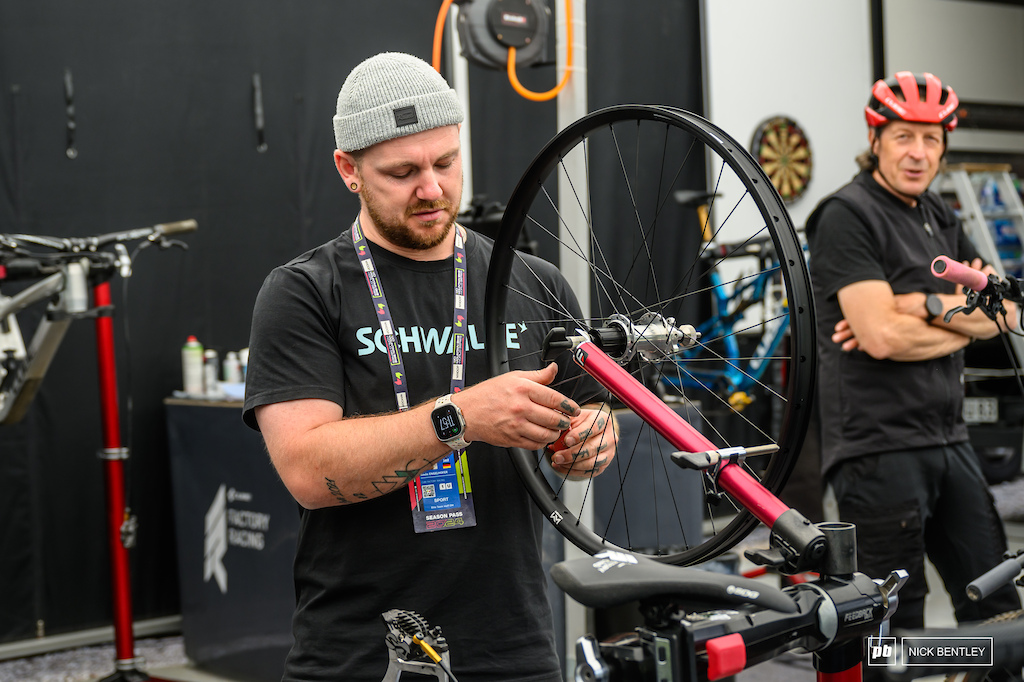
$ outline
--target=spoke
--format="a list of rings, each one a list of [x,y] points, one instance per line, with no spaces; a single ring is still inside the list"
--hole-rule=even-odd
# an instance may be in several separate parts
[[[612,274],[599,243],[596,242],[593,225],[589,218],[589,214],[584,210],[568,173],[566,172],[567,181],[572,189],[578,205],[584,212],[590,235],[591,247],[596,246],[605,264],[605,270],[599,270],[594,262],[585,254],[575,235],[568,228],[558,207],[556,202],[550,195],[546,187],[541,188],[550,208],[554,210],[561,225],[566,226],[566,231],[572,236],[573,244],[568,244],[557,234],[542,224],[531,215],[527,217],[530,221],[555,240],[557,244],[569,247],[569,251],[574,255],[584,261],[595,275],[602,275],[615,285],[618,290],[620,300],[624,289],[620,287]],[[612,295],[607,290],[602,279],[595,276],[595,281],[611,301]],[[561,160],[559,164],[565,173]],[[622,300],[622,304],[624,307],[626,301]]]
[[[727,358],[718,354],[712,349],[705,347],[708,352],[715,356],[714,358],[708,358],[703,360],[707,362],[723,362],[735,369],[749,379],[756,385],[768,392],[774,397],[784,402],[788,402],[787,398],[767,384],[763,382],[748,372],[742,367],[736,363],[742,359],[733,359]],[[764,360],[773,359],[785,360],[789,357],[775,358],[762,358],[755,356],[748,360],[760,359]],[[682,360],[672,362],[677,366],[682,362],[689,364],[692,360]],[[698,362],[703,361],[697,358]],[[688,372],[688,376],[692,377]]]
[[[789,316],[789,312],[785,312],[761,322],[752,323],[752,325],[739,329],[733,329],[730,333],[711,338],[706,340],[703,339],[697,344],[704,348],[707,344],[723,340],[723,339],[736,336],[755,329],[775,320],[782,319]]]
[[[606,281],[611,283],[615,287],[616,296],[620,301],[620,306],[624,309],[629,307],[624,297],[628,296],[637,307],[646,308],[641,301],[622,285],[612,273],[606,263],[605,269],[599,269],[593,261],[585,257],[580,250],[575,249],[569,244],[572,253],[586,263],[594,275],[594,283],[598,285],[610,301],[613,300],[613,296],[604,285]],[[554,238],[557,244],[566,244],[559,237],[546,228],[538,224],[541,229]]]
[[[655,222],[660,215],[662,211],[669,201],[672,196],[671,188],[675,187],[684,169],[697,142],[695,139],[692,139],[686,153],[678,165],[670,183],[668,183],[669,190],[662,195],[660,190],[658,196],[664,196],[656,212]],[[667,141],[663,150],[662,163],[663,167],[667,160]],[[670,128],[666,125],[666,141],[668,136]]]
[[[647,255],[648,262],[652,262],[652,257],[650,251],[650,246],[643,229],[643,221],[640,215],[634,190],[630,182],[621,150],[613,127],[611,131],[618,162],[629,194],[629,199],[640,233],[640,238]],[[651,274],[651,278],[655,291],[655,299],[661,298],[657,280],[652,269]],[[638,140],[637,147],[637,152],[639,153],[640,144]]]
[[[730,409],[733,414],[738,417],[762,436],[769,442],[776,443],[776,439],[772,436],[764,432],[762,428],[754,423],[741,412],[738,412],[730,406],[727,400],[711,387],[704,383],[697,377],[682,367],[677,364],[676,366],[677,371],[685,375],[692,381],[696,383],[719,402]],[[702,411],[694,407],[695,411],[699,414],[704,423],[719,437],[720,441],[728,446],[731,444],[731,440],[723,436]],[[685,398],[681,388],[679,394]]]

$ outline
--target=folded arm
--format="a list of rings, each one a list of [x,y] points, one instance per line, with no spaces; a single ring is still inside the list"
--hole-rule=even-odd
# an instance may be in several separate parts
[[[904,312],[910,302],[896,297],[887,281],[880,280],[864,280],[842,287],[837,295],[844,318],[836,326],[832,339],[846,351],[860,349],[876,359],[887,359],[899,361],[920,361],[944,356],[963,348],[971,341],[970,335],[927,323],[923,316]]]

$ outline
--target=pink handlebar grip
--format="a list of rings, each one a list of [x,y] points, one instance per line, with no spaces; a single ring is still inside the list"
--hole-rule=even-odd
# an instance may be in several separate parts
[[[946,256],[937,256],[931,264],[931,270],[936,277],[959,284],[967,288],[977,292],[983,291],[989,284],[988,276],[980,271],[953,260]]]

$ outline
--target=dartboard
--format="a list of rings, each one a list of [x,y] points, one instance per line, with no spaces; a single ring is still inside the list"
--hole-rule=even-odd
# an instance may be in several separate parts
[[[784,201],[791,202],[802,196],[810,180],[812,168],[812,156],[809,142],[799,125],[791,119],[783,116],[777,116],[764,121],[756,130],[752,145],[752,152]]]

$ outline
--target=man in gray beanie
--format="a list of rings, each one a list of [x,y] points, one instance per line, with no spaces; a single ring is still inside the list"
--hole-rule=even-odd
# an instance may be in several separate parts
[[[490,379],[484,349],[484,288],[493,242],[455,223],[463,186],[458,127],[464,116],[455,93],[427,63],[408,55],[385,52],[355,66],[340,91],[335,119],[335,164],[347,188],[360,196],[360,214],[337,238],[272,271],[262,287],[254,309],[243,419],[261,432],[279,476],[301,506],[301,529],[294,568],[297,602],[293,623],[294,645],[287,660],[284,681],[380,682],[389,664],[381,613],[395,608],[415,611],[442,630],[451,648],[451,667],[458,680],[561,681],[540,553],[542,519],[520,483],[504,447],[540,449],[566,431],[566,448],[552,454],[553,468],[570,476],[602,471],[614,455],[616,433],[607,412],[579,406],[598,392],[592,383],[572,380],[570,363],[543,365],[537,352],[526,354],[532,364]],[[486,341],[537,350],[549,329],[559,324],[550,311],[567,310],[578,320],[579,307],[568,285],[551,263],[527,256],[521,266],[541,276],[511,312],[507,337]],[[550,386],[579,386],[567,397]]]

